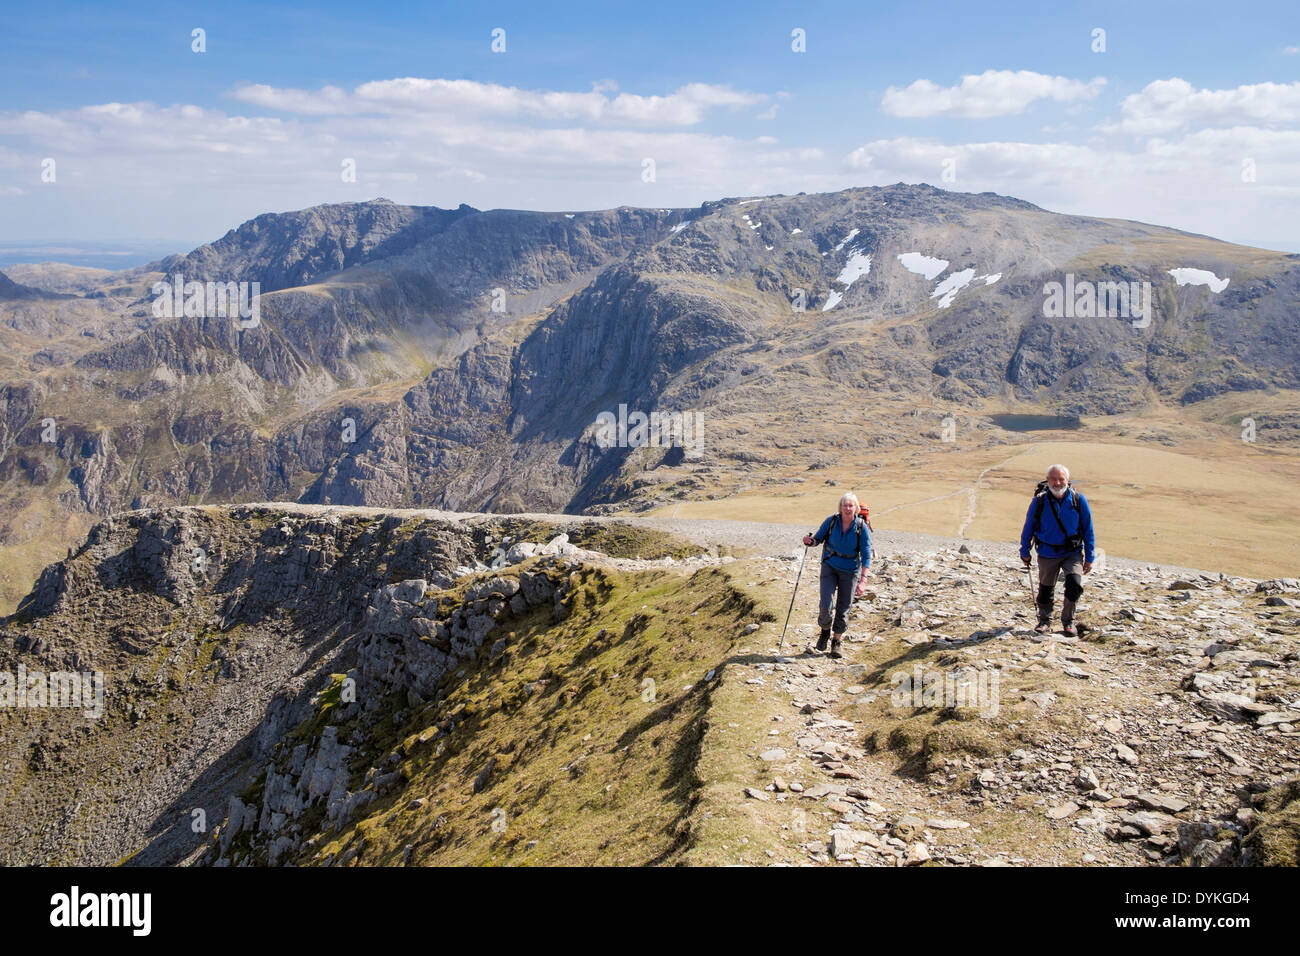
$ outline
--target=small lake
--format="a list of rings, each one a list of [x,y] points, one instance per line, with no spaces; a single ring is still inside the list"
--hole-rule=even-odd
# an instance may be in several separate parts
[[[1000,427],[1009,431],[1020,432],[1040,430],[1072,430],[1081,428],[1082,424],[1080,418],[1068,416],[1018,414],[989,415],[992,421]]]

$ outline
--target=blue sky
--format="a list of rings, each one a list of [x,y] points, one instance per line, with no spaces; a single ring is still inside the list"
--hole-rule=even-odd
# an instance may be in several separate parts
[[[1285,3],[897,4],[574,4],[317,3],[263,7],[239,4],[8,4],[0,14],[0,240],[215,237],[258,213],[381,196],[408,203],[549,209],[692,205],[719,197],[829,190],[904,181],[963,191],[995,190],[1064,212],[1144,220],[1230,239],[1300,247],[1300,13]],[[206,52],[192,52],[191,30],[205,30]],[[505,52],[492,52],[492,30],[505,29]],[[805,31],[806,52],[791,50],[795,28]],[[1094,28],[1105,29],[1105,52],[1094,52]],[[43,162],[53,159],[54,182],[42,182]],[[355,162],[355,182],[342,178],[344,160]]]

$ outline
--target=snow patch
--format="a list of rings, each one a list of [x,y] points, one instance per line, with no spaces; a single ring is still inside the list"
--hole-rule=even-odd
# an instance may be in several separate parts
[[[949,262],[938,258],[926,256],[917,252],[912,252],[896,256],[902,265],[910,272],[924,276],[928,280],[934,279],[948,267]]]
[[[803,229],[797,228],[796,228],[791,231],[791,235],[796,235],[801,233]]]
[[[572,219],[575,217],[575,214],[565,214],[565,218]]]
[[[837,245],[834,247],[834,251],[840,251],[859,234],[859,230],[855,228]]]
[[[953,274],[937,285],[935,289],[931,294],[931,298],[941,298],[937,308],[946,308],[951,304],[957,293],[971,281],[975,274],[973,267]]]
[[[857,279],[868,274],[872,263],[872,256],[861,252],[856,246],[850,249],[850,256],[845,266],[836,280],[848,288]]]
[[[977,276],[975,280],[983,279],[986,286],[991,285],[996,282],[1002,277],[1002,273],[990,274],[992,275]]]
[[[839,303],[842,299],[842,294],[836,291],[831,291],[821,311],[825,312],[831,309]]]
[[[1206,285],[1216,294],[1222,292],[1229,284],[1229,278],[1220,279],[1212,271],[1184,267],[1169,270],[1169,274],[1173,276],[1179,286],[1188,285]]]
[[[672,227],[671,230],[674,234],[684,229],[688,226],[692,224],[692,221],[684,221]]]
[[[755,199],[740,201],[737,205],[743,205],[755,203],[762,201],[760,197],[760,199]]]

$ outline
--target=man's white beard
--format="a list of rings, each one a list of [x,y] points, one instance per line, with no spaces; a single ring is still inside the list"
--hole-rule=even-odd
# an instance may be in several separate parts
[[[1049,486],[1049,489],[1056,499],[1062,498],[1068,489],[1068,483],[1066,486],[1062,486],[1059,491]]]

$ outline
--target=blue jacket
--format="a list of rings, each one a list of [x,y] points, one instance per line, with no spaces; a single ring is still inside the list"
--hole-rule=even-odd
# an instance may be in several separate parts
[[[832,567],[840,570],[857,572],[862,567],[870,567],[871,544],[870,533],[860,515],[855,520],[846,533],[842,531],[842,518],[838,513],[827,518],[813,536],[816,544],[825,544],[822,561],[830,563]],[[858,538],[859,527],[861,531],[861,542],[859,547]],[[843,558],[839,555],[851,555]]]
[[[1064,557],[1077,552],[1064,548],[1066,537],[1076,534],[1083,534],[1086,563],[1094,560],[1094,532],[1090,508],[1084,495],[1071,487],[1064,497],[1055,501],[1043,500],[1041,516],[1035,522],[1035,516],[1039,506],[1038,497],[1031,499],[1022,531],[1020,545],[1021,559],[1029,558],[1031,541],[1037,536],[1039,556],[1050,558]],[[1061,527],[1057,524],[1052,512],[1054,502],[1060,517]],[[1050,490],[1044,494],[1050,500]],[[1061,525],[1067,533],[1062,535]]]

